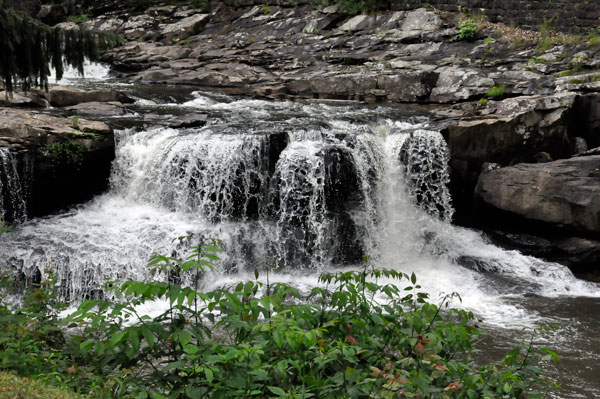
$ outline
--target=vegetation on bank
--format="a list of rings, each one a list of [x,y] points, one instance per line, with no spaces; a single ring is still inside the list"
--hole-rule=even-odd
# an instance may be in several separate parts
[[[452,294],[433,305],[417,283],[416,277],[393,270],[381,270],[367,267],[363,270],[321,274],[319,286],[305,293],[288,284],[270,283],[268,272],[262,281],[255,272],[256,279],[205,293],[197,290],[201,279],[219,259],[221,248],[217,241],[195,246],[191,255],[183,259],[155,255],[149,264],[154,274],[163,276],[167,282],[140,282],[110,283],[104,288],[114,293],[116,300],[87,300],[67,319],[57,317],[66,304],[59,302],[53,278],[28,288],[22,306],[13,311],[4,297],[0,302],[0,324],[9,328],[0,329],[0,370],[71,389],[90,398],[502,398],[541,398],[549,385],[538,362],[557,357],[551,350],[535,350],[530,342],[518,346],[499,361],[478,366],[472,361],[481,332],[473,313],[447,307]],[[163,301],[167,305],[160,315],[152,317],[139,312],[140,305],[155,306]],[[183,276],[190,284],[184,286],[177,283]],[[4,292],[15,284],[5,280]]]
[[[0,399],[83,399],[80,395],[49,385],[37,380],[32,380],[27,377],[19,377],[11,374],[0,372]]]

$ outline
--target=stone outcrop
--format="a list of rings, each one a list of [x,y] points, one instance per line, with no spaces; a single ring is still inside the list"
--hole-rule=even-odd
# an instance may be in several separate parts
[[[47,100],[53,107],[65,107],[72,106],[83,103],[94,102],[109,102],[132,103],[135,101],[126,95],[114,89],[81,90],[76,88],[57,86],[53,86],[48,91],[40,90],[34,91],[34,94]]]
[[[573,230],[596,234],[600,233],[600,155],[591,155],[538,164],[518,164],[514,166],[487,171],[481,174],[475,192],[478,199],[498,209],[522,216],[527,219],[548,223],[558,227],[564,227]]]
[[[18,155],[19,162],[30,162],[32,167],[18,167],[28,176],[22,176],[23,180],[28,182],[27,206],[29,215],[44,215],[61,208],[89,199],[107,187],[111,164],[114,154],[114,138],[112,129],[104,123],[82,119],[60,118],[44,114],[10,108],[0,108],[0,146]]]

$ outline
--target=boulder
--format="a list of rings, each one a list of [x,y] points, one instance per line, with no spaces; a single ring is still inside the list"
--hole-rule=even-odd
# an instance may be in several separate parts
[[[88,102],[107,102],[116,101],[122,103],[132,103],[136,101],[125,94],[113,89],[81,90],[69,87],[56,86],[51,88],[46,92],[42,90],[37,90],[36,93],[43,98],[45,98],[53,107],[66,107]]]
[[[25,93],[15,93],[9,94],[5,91],[0,91],[0,106],[28,108],[47,107],[47,101],[34,94],[33,95],[29,95]]]
[[[492,170],[481,174],[476,187],[475,195],[478,200],[497,209],[529,219],[592,234],[600,234],[600,156],[593,155],[537,164],[523,164]]]
[[[127,113],[123,106],[120,102],[87,102],[72,106],[70,106],[65,108],[66,110],[71,111],[77,114],[95,116],[108,116],[123,115]]]
[[[178,117],[172,121],[169,122],[169,127],[174,128],[192,128],[206,126],[208,115],[206,114],[191,113],[193,114],[188,114]]]
[[[184,18],[177,22],[165,25],[161,29],[161,33],[168,38],[174,38],[183,39],[196,34],[207,24],[211,17],[207,14],[197,14]]]
[[[61,118],[14,108],[0,108],[0,147],[4,147],[14,153],[24,153],[32,161],[23,178],[28,184],[26,192],[27,212],[29,216],[42,216],[64,207],[89,199],[107,188],[114,151],[114,137],[112,129],[104,123],[77,118]]]

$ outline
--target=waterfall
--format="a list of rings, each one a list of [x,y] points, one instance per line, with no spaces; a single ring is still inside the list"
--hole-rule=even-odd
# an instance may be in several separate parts
[[[270,268],[273,278],[313,287],[319,271],[363,266],[366,258],[373,265],[417,273],[424,288],[434,296],[457,290],[462,295],[463,305],[493,321],[504,322],[507,313],[521,317],[514,322],[531,322],[517,307],[506,303],[502,297],[517,292],[542,292],[546,295],[597,295],[596,287],[575,279],[566,268],[493,246],[478,233],[451,225],[452,207],[448,190],[448,150],[441,134],[423,119],[390,117],[396,111],[384,109],[367,109],[358,113],[351,108],[317,104],[198,97],[184,106],[211,115],[206,127],[179,129],[156,126],[116,131],[117,145],[109,192],[63,214],[28,222],[0,238],[0,259],[24,281],[36,281],[52,270],[65,300],[104,295],[99,287],[105,280],[150,279],[146,264],[153,251],[171,256],[186,254],[186,245],[173,240],[180,236],[221,239],[227,248],[222,263],[204,282],[208,289],[239,279],[255,269]],[[2,163],[3,177],[10,163],[4,150]],[[2,191],[8,193],[4,177]]]
[[[25,160],[23,168],[20,167],[17,156],[7,148],[0,148],[0,219],[13,224],[25,222],[27,215],[27,178],[31,172],[31,164],[28,160],[28,156],[22,156]]]

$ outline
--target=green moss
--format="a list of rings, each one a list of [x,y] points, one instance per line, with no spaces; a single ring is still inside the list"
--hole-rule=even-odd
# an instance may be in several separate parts
[[[83,399],[80,395],[46,384],[40,381],[30,379],[26,377],[19,377],[2,372],[0,372],[0,399],[13,399],[17,398],[22,399]]]

